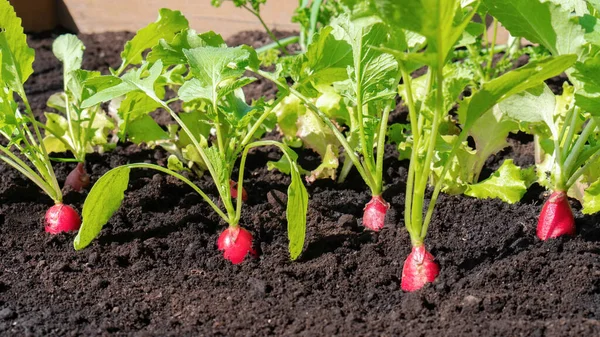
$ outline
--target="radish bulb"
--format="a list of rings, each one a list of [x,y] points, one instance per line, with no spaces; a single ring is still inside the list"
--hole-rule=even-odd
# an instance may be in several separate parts
[[[363,225],[370,230],[377,231],[381,230],[384,226],[386,213],[390,206],[380,195],[371,197],[373,198],[367,203],[364,209],[363,221]]]
[[[545,203],[540,214],[538,222],[536,234],[541,240],[545,240],[558,237],[564,235],[575,235],[575,224],[573,212],[569,204],[566,192],[562,191],[554,191]]]
[[[218,249],[224,252],[223,254],[224,258],[230,261],[234,264],[240,264],[248,253],[255,255],[257,254],[252,247],[252,242],[253,238],[251,233],[244,229],[238,226],[239,227],[229,227],[222,232],[218,239]]]
[[[80,162],[73,171],[70,172],[66,179],[65,183],[65,187],[70,186],[73,190],[78,192],[90,185],[90,178],[85,169],[84,163]]]
[[[45,219],[45,232],[52,234],[58,234],[62,232],[66,232],[75,231],[79,229],[81,224],[81,219],[78,213],[71,207],[64,204],[60,203],[53,206],[46,212]]]
[[[426,249],[423,245],[411,248],[413,249],[405,261],[402,273],[401,285],[401,289],[408,292],[416,291],[422,288],[425,284],[433,282],[438,275],[440,269],[438,265],[434,260],[434,257]]]

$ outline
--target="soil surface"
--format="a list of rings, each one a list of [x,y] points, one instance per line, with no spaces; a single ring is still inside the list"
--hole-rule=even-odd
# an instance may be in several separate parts
[[[269,148],[251,152],[247,167],[248,202],[244,207],[241,225],[253,232],[260,257],[235,266],[224,260],[215,243],[224,225],[194,191],[178,181],[150,171],[133,171],[124,204],[89,248],[74,252],[71,233],[52,236],[44,233],[42,219],[52,201],[13,169],[0,164],[0,336],[11,336],[334,336],[600,336],[600,217],[582,216],[576,201],[577,236],[542,242],[535,237],[536,219],[544,199],[540,188],[533,188],[521,203],[511,205],[495,200],[481,200],[460,196],[441,196],[426,243],[442,268],[438,280],[415,293],[403,293],[399,288],[402,265],[411,248],[402,218],[407,162],[396,160],[397,152],[389,146],[385,164],[386,198],[391,204],[385,229],[378,233],[367,232],[359,225],[363,207],[370,195],[355,171],[342,186],[323,180],[308,186],[310,196],[306,245],[299,261],[291,262],[288,257],[284,202],[289,176],[266,170],[266,161],[279,159],[280,153]],[[36,51],[35,74],[30,78],[26,88],[37,115],[42,115],[48,95],[61,90],[61,67],[50,51],[56,32],[29,38]],[[107,72],[108,67],[118,67],[121,48],[132,33],[110,33],[97,35],[80,35],[87,47],[83,67]],[[89,155],[87,166],[93,182],[111,168],[128,162],[164,163],[167,155],[159,150],[141,149],[130,144],[121,144],[111,153]],[[520,165],[532,164],[532,148],[516,136],[512,146],[488,162],[490,168],[497,167],[504,158],[513,158]],[[230,41],[267,43],[263,34],[248,33]],[[86,194],[69,192],[64,200],[80,209]],[[56,163],[56,171],[61,184],[74,164]],[[247,95],[252,96],[274,88],[260,81]],[[217,192],[206,178],[195,181],[214,197]],[[316,164],[314,153],[301,151],[302,162]]]

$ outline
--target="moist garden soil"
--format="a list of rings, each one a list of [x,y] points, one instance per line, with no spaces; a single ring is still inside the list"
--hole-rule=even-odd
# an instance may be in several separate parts
[[[266,161],[279,159],[280,153],[271,147],[253,151],[248,160],[245,186],[250,194],[240,223],[253,233],[260,256],[235,266],[224,259],[216,246],[217,237],[225,227],[211,209],[187,186],[160,173],[134,169],[124,203],[92,245],[83,251],[73,251],[73,234],[49,235],[44,232],[42,218],[52,201],[13,169],[0,164],[0,336],[266,336],[600,336],[600,217],[582,216],[579,205],[573,201],[578,229],[576,236],[542,242],[535,237],[536,220],[544,199],[543,189],[534,186],[520,203],[511,205],[495,200],[479,200],[462,196],[441,196],[426,243],[442,268],[437,280],[416,293],[406,293],[399,290],[403,262],[410,251],[410,240],[403,226],[404,189],[408,162],[396,160],[397,154],[391,145],[386,150],[384,198],[392,204],[384,228],[380,233],[366,232],[360,224],[363,206],[371,196],[355,171],[341,186],[329,181],[319,181],[307,187],[310,195],[306,242],[303,254],[295,263],[288,258],[285,224],[285,194],[290,177],[266,169]],[[56,32],[30,37],[30,43],[36,50],[35,73],[26,86],[36,114],[42,116],[48,96],[62,89],[61,67],[50,51]],[[109,169],[128,162],[166,163],[166,152],[139,148],[131,144],[120,144],[114,152],[88,156],[87,168],[94,182]],[[87,47],[83,68],[107,71],[108,66],[117,68],[123,43],[132,36],[129,32],[80,36]],[[526,136],[511,139],[512,146],[488,161],[488,169],[495,169],[508,157],[520,165],[532,165],[533,150]],[[248,98],[274,93],[275,87],[261,80],[247,91]],[[268,41],[262,33],[245,33],[229,41],[262,44]],[[64,201],[81,209],[86,193],[68,192]],[[302,165],[316,167],[318,158],[309,151],[300,151]],[[74,164],[56,163],[56,171],[61,184]],[[213,196],[217,194],[207,178],[194,179]],[[391,118],[401,120],[401,112],[396,112]]]

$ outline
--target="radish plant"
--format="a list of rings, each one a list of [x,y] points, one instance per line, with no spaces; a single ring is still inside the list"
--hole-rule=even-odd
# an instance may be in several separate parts
[[[451,51],[478,9],[479,1],[407,1],[402,4],[387,0],[375,0],[375,5],[382,18],[391,24],[397,37],[398,44],[394,50],[384,49],[395,55],[402,74],[403,84],[400,89],[409,111],[410,129],[412,140],[412,148],[408,173],[404,218],[413,248],[404,264],[401,286],[404,291],[416,291],[437,277],[439,268],[423,244],[443,182],[459,149],[478,120],[497,103],[515,94],[539,85],[542,81],[563,71],[575,61],[575,56],[562,56],[531,63],[487,82],[478,89],[472,88],[472,95],[459,102],[458,119],[461,128],[459,134],[448,143],[440,142],[440,132],[455,96],[447,96],[454,91],[445,88],[452,85],[448,70]],[[427,187],[434,161],[435,150],[440,146],[450,146],[449,151],[442,166],[431,196],[427,196]],[[413,81],[409,71],[414,63],[427,65],[427,81],[424,87]],[[415,33],[425,38],[425,47],[417,52],[409,50],[409,33]],[[417,94],[425,88],[425,94]]]
[[[34,50],[27,45],[26,37],[21,26],[21,20],[16,15],[12,7],[7,0],[0,0],[0,134],[6,141],[5,145],[0,145],[0,159],[20,172],[44,191],[56,204],[47,211],[45,218],[45,231],[51,234],[56,234],[61,232],[77,230],[81,222],[80,217],[74,209],[67,205],[63,204],[63,197],[45,145],[40,130],[40,124],[35,118],[24,89],[24,84],[33,72]],[[22,105],[17,102],[15,96],[21,100]]]
[[[282,72],[273,74],[262,71],[259,74],[274,81],[285,92],[291,92],[294,96],[288,97],[278,109],[278,121],[280,129],[289,136],[298,135],[305,145],[319,153],[324,162],[310,174],[309,181],[327,176],[334,177],[338,166],[339,146],[343,146],[345,159],[338,181],[343,181],[354,166],[371,191],[372,197],[365,207],[362,224],[369,229],[377,231],[384,227],[384,221],[389,205],[383,198],[383,164],[385,139],[389,114],[395,103],[396,88],[400,77],[398,63],[391,54],[378,50],[373,47],[392,43],[383,22],[374,17],[370,20],[353,20],[346,14],[332,20],[331,25],[323,28],[314,38],[306,53],[297,56],[290,66]],[[291,76],[295,83],[290,87],[286,86],[283,76]],[[347,125],[347,132],[340,131],[338,125]]]
[[[99,72],[82,70],[81,65],[85,46],[75,35],[67,34],[58,37],[53,44],[53,52],[58,59],[63,62],[63,92],[52,95],[47,102],[48,106],[57,110],[61,114],[45,112],[47,123],[40,126],[45,130],[44,145],[49,153],[71,152],[77,165],[66,178],[65,185],[76,191],[80,191],[89,185],[90,179],[85,169],[85,158],[87,153],[93,152],[96,148],[102,150],[109,149],[114,143],[109,144],[107,137],[115,125],[98,104],[85,109],[81,108],[81,102],[94,93],[84,87],[84,82],[100,76]],[[52,159],[63,161],[71,161],[67,159]]]
[[[531,90],[504,102],[500,107],[504,114],[527,126],[534,136],[544,160],[537,164],[538,182],[552,191],[541,211],[537,228],[537,236],[542,240],[575,233],[575,220],[568,201],[568,195],[577,198],[582,202],[584,213],[589,214],[600,211],[600,186],[598,172],[600,165],[600,145],[598,136],[600,119],[600,79],[598,75],[600,55],[600,41],[597,34],[600,7],[597,2],[575,1],[570,2],[529,0],[519,1],[512,0],[490,1],[485,0],[486,4],[492,14],[512,33],[544,46],[553,55],[577,54],[577,63],[566,71],[570,84],[564,84],[562,95],[556,96],[545,86]],[[540,20],[526,20],[532,12],[538,13]]]
[[[304,241],[308,196],[302,181],[296,159],[296,154],[285,145],[276,141],[255,139],[272,113],[272,106],[260,100],[251,106],[246,104],[241,88],[255,79],[242,76],[247,68],[256,69],[259,65],[256,51],[246,46],[232,48],[225,46],[221,37],[213,33],[199,34],[183,27],[170,42],[163,39],[157,46],[145,46],[152,49],[140,66],[131,69],[121,76],[113,75],[107,76],[89,85],[102,85],[106,87],[83,102],[84,107],[91,106],[123,96],[130,100],[132,106],[142,105],[150,101],[170,114],[179,129],[175,136],[177,140],[191,143],[184,148],[187,154],[196,163],[201,163],[216,185],[222,210],[207,194],[185,177],[174,170],[183,168],[182,163],[175,157],[170,158],[170,168],[144,163],[128,164],[113,169],[105,174],[93,187],[83,207],[83,225],[74,243],[76,249],[81,249],[88,245],[121,204],[128,184],[129,171],[134,168],[145,168],[154,169],[174,176],[192,187],[229,226],[218,239],[218,248],[224,251],[224,257],[234,263],[240,263],[248,253],[252,253],[252,234],[240,227],[243,190],[244,169],[249,150],[261,146],[277,146],[288,160],[291,183],[288,189],[287,217],[290,255],[294,260],[301,253]],[[167,130],[156,129],[149,135],[143,127],[128,130],[130,137],[144,136],[149,141],[158,141],[172,137]],[[179,77],[180,83],[165,81],[172,69],[184,66],[186,77]],[[169,103],[180,99],[189,112],[177,113],[170,108]],[[166,84],[177,90],[177,97],[168,101],[163,100]],[[148,32],[141,30],[129,44],[132,50],[144,51],[136,44],[136,38]],[[237,183],[232,184],[232,176],[235,164],[239,160]],[[235,196],[241,196],[234,203],[231,198]]]

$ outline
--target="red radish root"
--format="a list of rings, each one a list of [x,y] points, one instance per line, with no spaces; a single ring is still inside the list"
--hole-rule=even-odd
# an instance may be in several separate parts
[[[78,192],[90,185],[90,178],[85,169],[85,164],[80,162],[73,171],[70,172],[66,179],[65,183],[65,187],[70,186],[73,190]]]
[[[253,238],[251,233],[240,227],[229,227],[222,232],[218,239],[218,249],[224,252],[224,258],[230,261],[234,264],[240,264],[248,253],[256,256],[256,252],[252,249],[252,242]]]
[[[554,191],[545,203],[540,214],[537,227],[537,235],[541,240],[545,240],[558,237],[564,235],[574,235],[576,230],[575,225],[574,216],[568,201],[567,193],[563,191]]]
[[[367,203],[364,209],[363,221],[363,225],[367,228],[374,231],[380,231],[384,226],[386,213],[390,206],[381,196],[377,195],[372,197],[371,201]]]
[[[231,195],[233,198],[237,198],[238,191],[237,190],[237,182],[230,180],[230,191]],[[246,202],[248,200],[248,196],[246,191],[245,188],[242,187],[242,201]]]
[[[66,232],[75,231],[79,229],[81,224],[81,219],[78,213],[71,207],[67,205],[61,203],[53,206],[46,212],[45,219],[45,230],[46,232],[54,235],[62,232]]]
[[[405,261],[402,274],[401,285],[401,289],[408,292],[419,290],[426,284],[434,281],[439,273],[439,265],[434,261],[434,257],[422,246],[412,247],[412,250]]]

